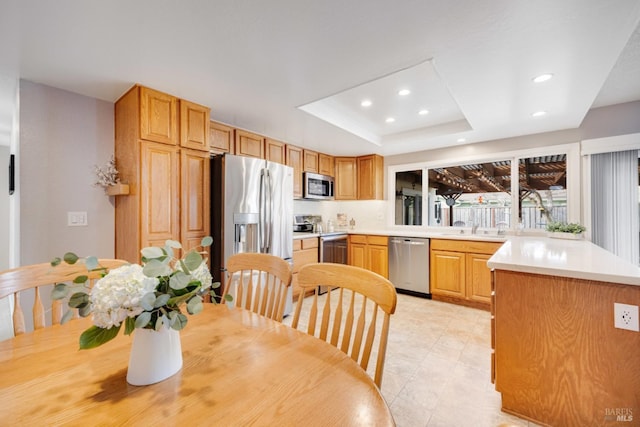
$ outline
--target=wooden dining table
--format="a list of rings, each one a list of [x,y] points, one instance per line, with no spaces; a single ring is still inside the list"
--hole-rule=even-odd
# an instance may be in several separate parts
[[[188,323],[180,333],[183,355],[183,367],[178,373],[161,382],[146,386],[131,386],[126,381],[127,365],[132,339],[121,332],[117,338],[95,349],[78,350],[78,337],[91,324],[89,318],[41,329],[0,342],[0,425],[140,425],[301,426],[376,426],[395,425],[390,410],[372,379],[348,356],[328,343],[252,312],[223,305],[208,304],[200,314],[188,317]]]

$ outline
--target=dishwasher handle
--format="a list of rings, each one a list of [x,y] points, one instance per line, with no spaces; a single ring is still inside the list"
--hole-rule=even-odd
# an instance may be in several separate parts
[[[426,245],[426,242],[420,241],[414,241],[407,239],[397,240],[399,239],[392,239],[390,242],[394,244],[398,244],[399,243],[405,245],[423,246]]]

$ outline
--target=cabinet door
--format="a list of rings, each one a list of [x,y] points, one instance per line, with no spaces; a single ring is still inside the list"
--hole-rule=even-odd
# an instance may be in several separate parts
[[[487,262],[491,255],[483,254],[476,254],[470,253],[466,255],[466,292],[469,299],[487,303],[491,303],[491,282],[492,278],[490,269],[487,265]]]
[[[431,293],[436,294],[445,295],[462,298],[465,297],[465,253],[431,250],[430,268],[431,268],[430,279]]]
[[[210,163],[208,153],[194,150],[182,149],[181,154],[181,233],[182,243],[187,250],[199,246],[202,238],[210,234],[210,200],[209,195],[210,175],[209,171]]]
[[[348,259],[349,265],[351,265],[363,268],[367,268],[367,264],[366,253],[367,245],[359,243],[353,243],[349,242],[349,255]]]
[[[232,127],[211,121],[210,126],[209,147],[211,151],[218,153],[228,153],[232,154],[235,152],[234,147],[234,130]]]
[[[356,158],[352,157],[335,157],[335,193],[334,195],[336,200],[357,200],[357,173]]]
[[[293,197],[298,199],[303,197],[302,167],[303,161],[303,151],[301,148],[291,145],[286,145],[286,164],[293,168]]]
[[[319,153],[319,173],[324,175],[333,176],[335,175],[334,160],[333,156],[330,156],[325,154]]]
[[[368,269],[388,279],[388,247],[379,245],[368,245],[367,249],[368,263]]]
[[[265,158],[264,151],[264,139],[262,136],[241,130],[235,130],[235,152],[237,155],[260,158]]]
[[[209,136],[210,114],[210,108],[184,100],[180,100],[180,146],[203,151],[209,151],[209,144],[208,140]]]
[[[286,152],[285,148],[286,146],[283,142],[277,141],[266,137],[265,142],[265,154],[266,160],[276,162],[282,164],[286,164]]]
[[[357,158],[357,171],[358,175],[357,188],[357,196],[358,200],[370,200],[374,199],[379,200],[383,199],[383,160],[381,156],[375,155],[370,155]]]
[[[319,163],[318,165],[319,158],[318,153],[314,151],[308,150],[304,150],[303,166],[303,170],[306,172],[318,173],[319,169]]]
[[[179,225],[179,207],[180,195],[178,191],[178,185],[180,178],[178,174],[179,166],[178,148],[162,144],[141,142],[141,173],[140,182],[141,214],[139,219],[141,232],[141,247],[154,246],[164,246],[166,239],[180,240]],[[137,221],[133,217],[130,221]]]
[[[166,144],[177,145],[178,141],[178,99],[170,95],[144,87],[140,87],[140,138],[148,141],[152,141]]]

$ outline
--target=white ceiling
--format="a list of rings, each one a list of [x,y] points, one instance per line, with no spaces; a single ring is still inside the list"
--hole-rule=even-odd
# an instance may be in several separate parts
[[[0,75],[18,77],[113,102],[136,82],[212,107],[212,119],[306,147],[338,155],[378,154],[389,155],[446,146],[494,139],[578,127],[590,107],[640,100],[640,0],[496,0],[485,2],[470,0],[383,0],[317,1],[293,0],[252,1],[240,0],[116,0],[97,2],[82,0],[0,0]],[[413,125],[394,122],[395,130],[379,123],[360,124],[365,139],[322,120],[298,108],[415,66],[424,66],[425,82],[414,78],[410,85],[430,103],[425,121]],[[556,75],[551,81],[535,86],[530,79],[546,71]],[[549,112],[545,117],[533,119],[529,114],[540,109]],[[431,78],[437,83],[435,90],[424,90]],[[341,112],[338,117],[348,122],[350,113]]]

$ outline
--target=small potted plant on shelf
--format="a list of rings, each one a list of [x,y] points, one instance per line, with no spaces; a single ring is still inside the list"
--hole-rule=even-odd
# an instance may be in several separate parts
[[[96,181],[93,185],[102,187],[107,195],[112,196],[129,194],[129,185],[120,183],[119,173],[116,167],[115,157],[112,155],[109,161],[104,168],[94,165],[94,171],[96,175]]]
[[[553,222],[548,223],[546,228],[549,233],[549,237],[555,238],[570,239],[577,240],[582,239],[583,235],[582,234],[586,229],[584,226],[578,223]]]

